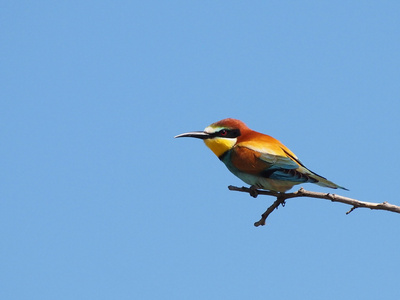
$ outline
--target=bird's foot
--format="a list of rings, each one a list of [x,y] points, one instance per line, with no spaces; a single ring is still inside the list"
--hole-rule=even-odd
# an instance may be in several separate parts
[[[250,185],[249,193],[252,197],[257,198],[257,197],[259,194],[259,192],[256,186],[252,185],[251,187]]]
[[[281,207],[285,207],[286,203],[286,197],[285,199],[284,194],[286,193],[282,192],[277,196],[277,200],[279,200],[280,204],[281,205],[283,206]]]

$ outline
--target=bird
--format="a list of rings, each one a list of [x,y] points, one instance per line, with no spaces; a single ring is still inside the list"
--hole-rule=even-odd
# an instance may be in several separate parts
[[[327,188],[348,190],[347,188],[340,186],[310,170],[302,163],[296,155],[278,140],[268,135],[251,130],[245,123],[237,119],[230,118],[226,118],[210,125],[202,131],[196,131],[180,134],[174,137],[177,138],[188,137],[202,139],[207,147],[224,163],[228,170],[253,188],[267,190],[277,192],[286,192],[295,185],[306,183],[313,183]]]

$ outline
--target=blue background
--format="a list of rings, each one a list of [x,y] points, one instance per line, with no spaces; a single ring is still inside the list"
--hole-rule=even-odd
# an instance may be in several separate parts
[[[349,189],[339,194],[365,201],[378,202],[386,201],[399,205],[400,99],[400,1],[141,1],[2,1],[0,13],[0,139],[0,299],[399,299],[400,215],[389,212],[358,209],[346,216],[349,206],[316,199],[293,199],[272,214],[263,228],[252,226],[274,199],[264,196],[254,199],[243,193],[227,191],[228,184],[243,185],[198,139],[173,140],[174,135],[193,130],[202,130],[211,123],[227,117],[242,119],[250,128],[279,138],[312,170]],[[316,191],[333,192],[307,183],[304,188]]]

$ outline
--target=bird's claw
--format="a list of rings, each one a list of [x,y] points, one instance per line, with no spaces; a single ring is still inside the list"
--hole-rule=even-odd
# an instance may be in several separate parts
[[[258,190],[256,186],[252,185],[250,188],[250,191],[249,192],[252,197],[257,198],[257,197],[259,194]]]

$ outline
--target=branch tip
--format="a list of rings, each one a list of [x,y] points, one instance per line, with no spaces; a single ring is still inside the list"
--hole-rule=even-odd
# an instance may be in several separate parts
[[[350,213],[358,207],[354,206],[350,209],[350,210],[346,212],[346,215],[350,214]]]

